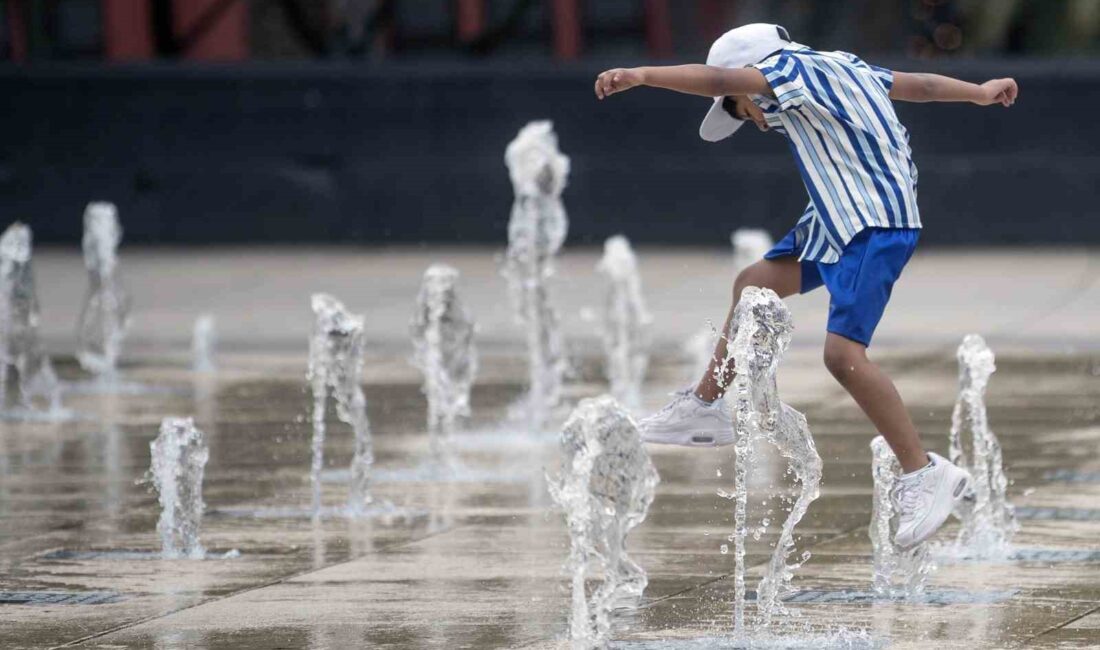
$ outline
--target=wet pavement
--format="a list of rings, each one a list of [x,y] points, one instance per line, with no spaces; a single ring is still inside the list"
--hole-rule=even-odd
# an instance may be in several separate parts
[[[63,422],[0,422],[0,648],[563,648],[567,627],[566,530],[546,491],[545,473],[557,471],[556,432],[531,433],[508,421],[507,408],[522,392],[523,360],[490,252],[311,252],[300,264],[287,252],[241,255],[123,250],[123,269],[135,296],[135,338],[123,369],[126,391],[103,394],[86,386],[65,397],[75,419]],[[1016,254],[970,252],[919,256],[901,285],[874,352],[897,382],[930,448],[945,452],[957,377],[953,346],[971,331],[985,335],[999,358],[987,397],[991,424],[1003,445],[1012,501],[1024,516],[1015,544],[1020,559],[997,563],[940,563],[922,603],[876,601],[870,594],[871,427],[819,362],[823,296],[792,299],[797,339],[780,370],[780,394],[806,414],[826,467],[822,493],[796,531],[796,547],[813,555],[795,577],[797,618],[780,626],[780,639],[797,647],[982,648],[1087,648],[1100,646],[1100,414],[1100,266],[1088,251]],[[719,551],[732,527],[731,503],[715,493],[732,487],[732,450],[649,448],[662,479],[648,517],[627,543],[651,579],[642,604],[617,618],[614,648],[719,648],[732,626],[732,555]],[[315,523],[309,519],[309,401],[304,380],[309,291],[329,290],[368,315],[366,394],[375,440],[376,496],[401,508],[397,516],[360,521],[331,516]],[[474,416],[454,442],[463,467],[454,481],[424,481],[428,449],[424,404],[405,338],[420,271],[439,258],[464,271],[460,287],[481,327],[483,369],[473,395]],[[727,272],[729,259],[717,253],[651,252],[639,251],[647,297],[656,316],[654,359],[644,397],[647,411],[695,373],[680,342],[725,311],[726,281],[698,281]],[[166,415],[192,415],[210,443],[202,540],[210,555],[202,561],[156,559],[158,503],[147,478],[149,445]],[[596,252],[567,255],[558,291],[577,373],[568,386],[568,402],[603,392],[595,326],[581,311],[599,304],[598,284],[588,282]],[[65,355],[84,279],[72,255],[55,250],[37,261],[47,344],[63,356],[58,372],[71,383],[87,380]],[[216,374],[193,374],[184,348],[192,320],[202,310],[216,313],[221,336]],[[324,503],[337,507],[346,497],[352,435],[330,416]],[[766,456],[749,502],[755,516],[780,507],[768,486],[783,474],[777,459]],[[750,576],[757,577],[775,539],[775,528],[749,544]]]

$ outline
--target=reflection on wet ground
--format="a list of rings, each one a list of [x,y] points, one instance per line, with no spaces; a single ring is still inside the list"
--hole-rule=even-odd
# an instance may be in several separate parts
[[[473,389],[474,419],[454,442],[465,475],[452,482],[424,481],[417,471],[428,454],[423,399],[416,384],[369,381],[365,388],[376,447],[376,495],[417,515],[356,521],[336,516],[313,522],[308,518],[310,438],[304,368],[274,364],[268,369],[195,376],[183,365],[150,364],[123,369],[129,384],[155,388],[112,395],[85,390],[70,392],[65,405],[79,416],[65,422],[4,422],[0,429],[0,644],[6,649],[74,645],[92,648],[470,648],[563,647],[569,603],[562,569],[568,541],[560,515],[552,511],[543,476],[558,463],[555,433],[521,433],[504,422],[507,405],[522,393],[520,384],[504,379]],[[791,403],[808,417],[825,464],[823,492],[797,530],[797,545],[814,555],[794,580],[800,592],[790,599],[801,616],[782,647],[817,647],[851,638],[850,647],[1093,647],[1100,644],[1100,518],[1069,515],[1095,511],[1100,471],[1100,357],[1079,354],[1047,357],[1000,355],[988,398],[992,424],[1004,446],[1012,499],[1026,515],[1013,561],[992,564],[943,563],[930,581],[928,597],[920,603],[877,602],[870,598],[870,426],[815,361],[794,358],[779,379],[790,384]],[[651,579],[642,607],[619,618],[616,648],[721,648],[718,639],[731,628],[732,556],[719,552],[731,527],[730,502],[715,493],[732,487],[732,450],[649,448],[662,479],[648,518],[629,538],[632,553]],[[157,502],[147,477],[150,443],[165,415],[193,416],[209,442],[202,540],[210,560],[157,560]],[[915,358],[892,355],[888,364],[932,448],[944,449],[956,382],[955,359],[947,352]],[[327,506],[343,504],[352,445],[350,432],[330,414],[324,497]],[[770,493],[783,468],[771,457],[753,488],[749,512],[758,517],[783,507]],[[653,369],[645,406],[656,407],[688,369],[665,362]],[[775,527],[748,545],[751,576],[757,576],[775,538]],[[583,372],[569,399],[598,394],[604,387]],[[77,370],[63,365],[60,373],[74,379]],[[220,557],[236,548],[240,557]]]

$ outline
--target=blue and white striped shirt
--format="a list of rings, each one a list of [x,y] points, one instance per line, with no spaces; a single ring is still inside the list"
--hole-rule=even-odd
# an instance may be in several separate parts
[[[811,201],[796,225],[796,240],[802,251],[799,259],[827,263],[836,262],[847,243],[864,228],[921,228],[916,196],[917,170],[912,161],[908,132],[897,117],[888,94],[894,79],[891,71],[868,64],[852,54],[841,52],[821,52],[793,43],[754,66],[764,74],[776,97],[754,95],[749,98],[764,111],[768,125],[788,138]]]

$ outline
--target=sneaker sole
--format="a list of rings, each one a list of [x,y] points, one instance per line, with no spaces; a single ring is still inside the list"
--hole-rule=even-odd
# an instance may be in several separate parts
[[[691,447],[717,447],[730,445],[734,443],[734,437],[730,431],[695,431],[693,432],[679,432],[663,434],[643,434],[642,439],[645,443]]]
[[[942,507],[930,513],[924,522],[934,522],[927,533],[919,537],[907,546],[902,546],[902,550],[910,550],[933,536],[941,527],[954,510],[957,503],[965,499],[970,492],[971,477],[965,471],[960,476],[950,488],[951,492],[951,498],[946,508]],[[943,490],[946,485],[941,485],[939,489]],[[936,502],[940,502],[939,497]]]

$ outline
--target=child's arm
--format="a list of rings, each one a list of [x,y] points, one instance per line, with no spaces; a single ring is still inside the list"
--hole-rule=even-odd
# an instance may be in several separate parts
[[[1006,107],[1011,106],[1015,101],[1019,90],[1014,79],[1008,78],[991,80],[979,85],[940,75],[927,73],[913,73],[893,72],[893,83],[889,95],[891,99],[913,102],[969,102],[984,106],[998,103]]]
[[[773,96],[772,91],[763,74],[755,68],[726,68],[696,64],[687,65],[612,69],[600,74],[595,82],[595,92],[599,99],[642,85],[667,89],[683,93],[711,97],[754,94]]]

